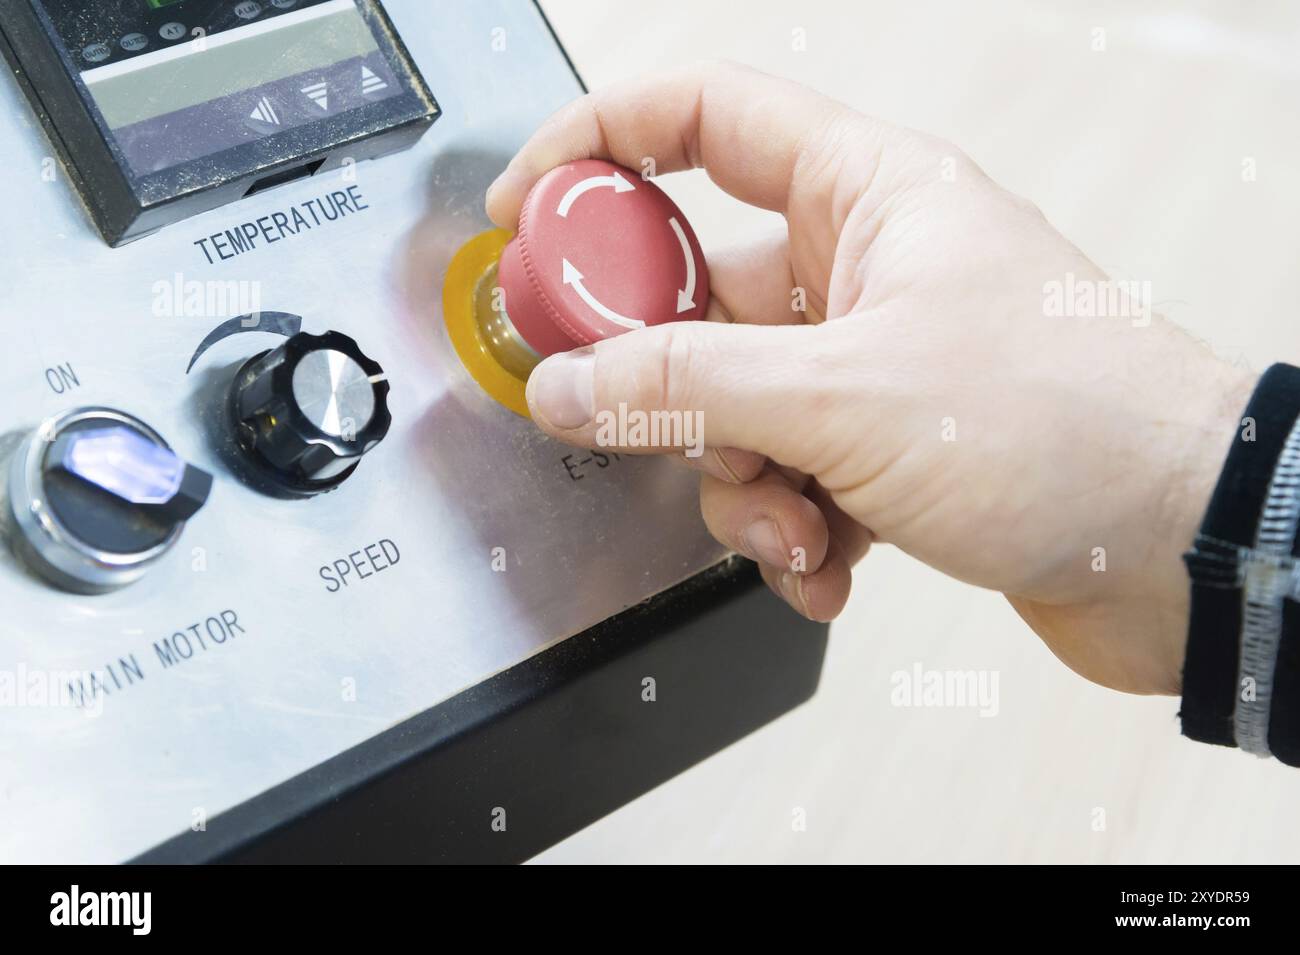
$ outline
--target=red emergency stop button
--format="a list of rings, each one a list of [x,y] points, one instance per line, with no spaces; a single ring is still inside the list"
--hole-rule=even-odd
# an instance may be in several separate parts
[[[517,235],[508,243],[500,259],[497,282],[504,293],[504,312],[517,334],[539,355],[546,356],[647,326],[703,318],[709,299],[708,272],[698,240],[679,208],[659,187],[632,171],[604,160],[574,161],[550,171],[535,184],[523,204]]]

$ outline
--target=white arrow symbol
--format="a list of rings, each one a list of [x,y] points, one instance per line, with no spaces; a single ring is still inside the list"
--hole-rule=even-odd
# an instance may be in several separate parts
[[[626,317],[615,312],[597,300],[582,283],[583,275],[567,259],[563,259],[563,283],[573,286],[581,299],[592,309],[606,319],[616,324],[629,329],[641,328],[646,325],[643,321]]]
[[[616,172],[608,176],[594,176],[580,181],[571,187],[563,196],[557,208],[557,214],[561,217],[566,217],[571,206],[581,195],[592,189],[611,185],[616,193],[623,193],[635,190],[634,185]]]
[[[670,217],[669,223],[677,237],[685,258],[686,268],[686,277],[684,289],[678,290],[676,311],[680,314],[695,307],[693,299],[696,285],[696,268],[692,250],[682,227],[675,217]]]

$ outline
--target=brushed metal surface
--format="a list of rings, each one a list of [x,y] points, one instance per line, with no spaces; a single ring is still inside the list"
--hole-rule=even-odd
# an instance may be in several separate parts
[[[414,150],[274,188],[113,251],[100,241],[12,76],[0,78],[0,137],[7,170],[0,183],[0,307],[6,339],[0,366],[0,450],[6,450],[45,418],[78,405],[105,404],[141,416],[185,458],[217,475],[210,502],[190,523],[177,547],[140,581],[116,593],[85,598],[57,592],[24,570],[6,548],[0,559],[0,861],[112,861],[128,858],[625,608],[723,558],[698,519],[694,476],[659,459],[594,459],[553,442],[482,394],[459,365],[443,331],[438,303],[443,270],[457,246],[489,225],[482,211],[483,190],[540,120],[581,91],[537,12],[528,3],[388,0],[386,7],[445,113]],[[307,331],[343,330],[384,367],[391,383],[392,430],[339,490],[304,501],[263,497],[236,480],[217,446],[223,386],[240,362],[282,340],[257,330],[220,339],[185,373],[190,356],[212,327],[247,308],[212,308],[213,288],[192,282],[234,282],[261,307],[301,314]],[[211,265],[196,240],[351,186],[368,208]],[[41,687],[50,692],[92,671],[108,690],[86,706],[41,704]]]

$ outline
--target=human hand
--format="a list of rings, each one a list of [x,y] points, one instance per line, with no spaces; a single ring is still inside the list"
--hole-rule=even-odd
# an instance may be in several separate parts
[[[514,228],[527,190],[549,168],[577,158],[602,157],[636,169],[650,156],[661,173],[701,166],[728,194],[785,216],[787,236],[710,258],[710,321],[645,328],[543,361],[528,380],[528,400],[536,424],[564,442],[595,447],[598,411],[699,411],[710,450],[699,460],[703,519],[718,540],[759,562],[768,584],[807,617],[830,620],[848,599],[851,567],[875,540],[895,545],[946,574],[1002,593],[1059,658],[1092,681],[1131,692],[1178,693],[1188,613],[1188,584],[1179,556],[1190,544],[1254,380],[1158,316],[1134,307],[1127,316],[1049,316],[1048,282],[1108,291],[1106,275],[1050,226],[1035,207],[1000,188],[953,145],[874,120],[798,85],[721,63],[611,86],[567,105],[539,130],[488,192],[488,213],[499,225]],[[806,296],[806,311],[792,310],[796,289]]]

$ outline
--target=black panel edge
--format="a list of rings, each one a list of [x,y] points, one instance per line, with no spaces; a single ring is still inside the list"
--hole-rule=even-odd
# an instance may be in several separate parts
[[[74,82],[55,61],[36,57],[27,62],[19,55],[19,49],[25,46],[34,49],[44,43],[38,13],[26,3],[5,4],[3,21],[0,25],[0,50],[8,64],[20,89],[38,119],[54,152],[71,180],[76,200],[101,235],[119,235],[127,228],[134,214],[129,199],[131,187],[117,167],[111,151],[93,120],[83,109]],[[96,175],[78,165],[75,155],[65,139],[65,133],[77,137],[86,156],[101,172]],[[56,110],[64,116],[68,129],[61,131],[52,118]]]
[[[577,69],[568,52],[566,47],[561,41],[552,24],[541,5],[540,0],[533,0],[533,4],[546,29],[562,55],[566,64],[578,83],[584,94],[589,92],[587,84]]]
[[[148,864],[198,863],[520,862],[560,841],[808,699],[817,689],[829,628],[800,617],[766,589],[753,563],[734,557],[653,598],[556,645],[207,822],[206,832],[184,832],[131,861]],[[655,679],[655,701],[643,700],[645,677]]]

